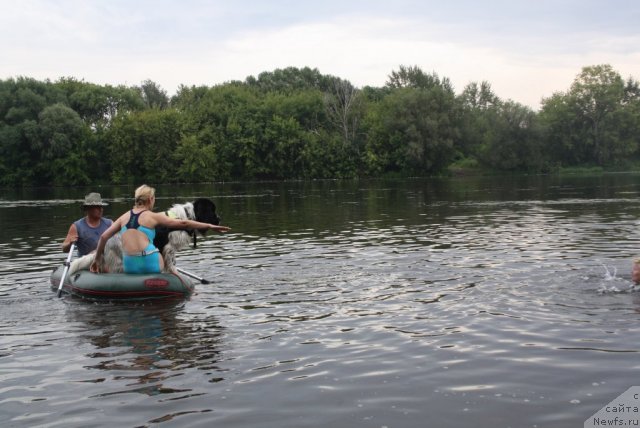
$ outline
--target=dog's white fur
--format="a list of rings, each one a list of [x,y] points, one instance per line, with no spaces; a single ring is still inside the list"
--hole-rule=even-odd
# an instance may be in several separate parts
[[[162,254],[165,263],[164,272],[176,273],[176,253],[189,245],[191,237],[187,231],[178,230],[169,232],[169,242],[163,249]],[[123,272],[122,255],[122,245],[120,233],[118,232],[107,241],[104,252],[103,263],[100,267],[100,272],[105,272],[116,273]],[[193,203],[189,202],[184,204],[175,204],[166,212],[172,218],[184,220],[184,219],[195,220],[195,215]],[[94,252],[74,260],[70,265],[69,270],[69,275],[79,270],[88,270],[95,259],[95,252]]]

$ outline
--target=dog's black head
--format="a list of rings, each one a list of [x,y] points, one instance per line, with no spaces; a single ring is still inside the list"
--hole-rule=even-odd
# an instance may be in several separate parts
[[[195,216],[195,220],[200,222],[213,224],[218,226],[220,222],[220,218],[217,214],[216,210],[216,206],[212,200],[205,198],[197,198],[193,203],[194,210]]]
[[[200,222],[213,224],[215,225],[219,225],[221,219],[217,214],[215,204],[210,199],[204,198],[197,198],[193,203],[194,212],[195,216],[195,220]],[[197,238],[197,234],[205,235],[208,230],[199,230],[193,232],[193,247],[196,247]]]
[[[192,203],[193,209],[194,220],[205,223],[208,223],[218,225],[221,220],[216,211],[216,206],[210,199],[204,198],[198,198]],[[162,226],[158,226],[156,229],[156,235],[154,239],[154,245],[162,252],[164,248],[169,242],[169,234],[172,232],[178,232],[180,231],[186,234],[187,231],[176,229],[172,229]],[[207,229],[194,231],[188,234],[192,235],[194,248],[196,245],[196,235],[206,235]],[[191,220],[191,214],[187,211],[187,215]]]

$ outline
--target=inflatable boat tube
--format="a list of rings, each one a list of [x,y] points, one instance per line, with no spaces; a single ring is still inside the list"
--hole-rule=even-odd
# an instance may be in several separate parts
[[[109,301],[133,301],[179,299],[187,298],[192,294],[196,284],[185,276],[166,273],[154,274],[126,274],[122,273],[104,274],[96,274],[84,269],[66,276],[62,291],[74,296],[92,300]],[[53,271],[50,278],[52,290],[57,291],[63,272],[62,266]]]

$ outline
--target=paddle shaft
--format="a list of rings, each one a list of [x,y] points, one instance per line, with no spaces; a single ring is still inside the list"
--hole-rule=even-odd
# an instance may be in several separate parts
[[[64,264],[64,268],[63,272],[58,288],[57,293],[57,297],[61,297],[63,285],[69,270],[70,264],[75,248],[75,242],[73,242],[70,248],[69,253]]]
[[[180,268],[176,268],[178,272],[179,272],[187,276],[197,280],[201,282],[203,284],[210,284],[210,281],[196,275],[185,270]]]

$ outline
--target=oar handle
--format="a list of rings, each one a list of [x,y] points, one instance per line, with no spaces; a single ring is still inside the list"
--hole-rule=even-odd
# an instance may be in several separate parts
[[[180,268],[176,268],[177,271],[187,276],[197,280],[201,282],[203,284],[210,284],[210,281],[196,275],[185,270]]]
[[[61,297],[63,285],[70,267],[71,261],[75,247],[76,243],[74,242],[73,241],[70,248],[69,253],[64,263],[64,268],[62,276],[60,280],[57,292],[57,297]]]

